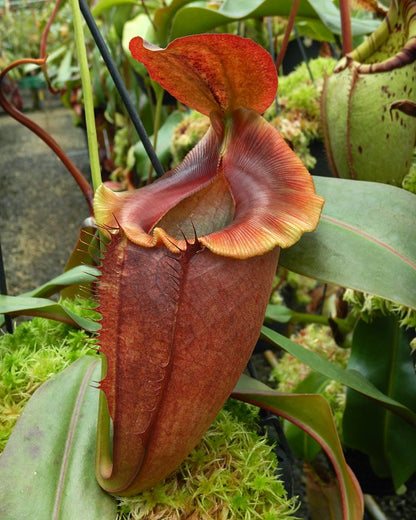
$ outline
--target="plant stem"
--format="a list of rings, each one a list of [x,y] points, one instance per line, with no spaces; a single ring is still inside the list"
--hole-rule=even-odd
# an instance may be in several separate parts
[[[79,0],[82,13],[100,52],[123,102],[129,114],[131,120],[142,142],[148,156],[155,170],[158,177],[164,174],[163,168],[158,159],[141,120],[130,98],[129,92],[125,86],[113,60],[108,49],[85,0]]]
[[[46,51],[47,39],[51,26],[54,21],[59,8],[60,2],[62,0],[56,0],[56,2],[52,13],[46,24],[45,28],[42,34],[41,42],[40,47],[40,57],[42,58],[46,56]]]
[[[365,493],[364,498],[365,507],[368,513],[370,513],[371,517],[376,520],[387,520],[387,518],[381,509],[376,501],[371,495]]]
[[[40,58],[47,58],[47,54],[46,50],[48,34],[58,12],[61,0],[56,0],[56,2],[52,13],[47,22],[42,34],[41,42],[40,47]],[[53,94],[59,94],[59,89],[52,86],[48,73],[46,60],[42,67],[43,72],[47,85],[48,90]]]
[[[298,8],[300,0],[294,0],[293,3],[288,21],[288,24],[286,29],[281,47],[276,62],[276,68],[278,71],[282,63],[286,52],[290,37],[291,33],[297,13]]]
[[[145,0],[141,0],[142,7],[152,26],[155,32],[157,32],[157,28],[151,16],[150,11],[146,4]]]
[[[156,97],[156,103],[154,120],[153,129],[153,147],[156,153],[157,148],[158,134],[160,127],[162,113],[163,103],[164,90],[157,85],[154,90]],[[151,164],[149,171],[148,180],[148,184],[150,184],[152,179],[153,165]]]
[[[156,91],[156,107],[154,123],[153,128],[153,145],[156,151],[157,145],[158,134],[160,127],[162,113],[163,103],[164,90],[159,87]]]
[[[327,316],[314,314],[296,312],[292,311],[291,312],[290,322],[295,323],[313,323],[325,325],[329,325],[329,320]]]
[[[102,182],[98,150],[97,138],[93,100],[92,88],[86,49],[82,24],[82,18],[79,6],[77,0],[70,0],[70,4],[72,13],[77,53],[80,70],[85,114],[89,154],[92,183],[95,192]]]
[[[342,39],[342,52],[343,56],[351,52],[353,48],[352,38],[351,23],[350,6],[348,0],[340,0],[339,6],[340,8],[341,21]]]
[[[277,368],[279,364],[279,362],[274,352],[270,350],[265,350],[263,354],[265,358],[271,367],[272,368]]]
[[[305,64],[309,74],[312,83],[315,83],[313,75],[309,64],[309,60],[305,50],[304,46],[297,30],[296,26],[294,26],[293,29],[299,49],[301,53],[303,61]]]
[[[355,320],[339,318],[330,318],[327,316],[316,314],[302,313],[291,311],[290,323],[315,324],[317,324],[331,327],[334,334],[334,327],[344,336],[353,330],[355,324]]]

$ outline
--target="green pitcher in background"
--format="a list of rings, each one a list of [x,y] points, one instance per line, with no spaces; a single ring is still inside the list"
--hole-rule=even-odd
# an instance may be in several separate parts
[[[385,18],[377,30],[364,42],[353,51],[340,60],[334,70],[334,74],[327,80],[322,99],[322,112],[326,149],[333,174],[338,177],[381,182],[400,186],[404,178],[412,168],[412,158],[415,144],[416,130],[415,108],[416,102],[416,0],[393,0]]]

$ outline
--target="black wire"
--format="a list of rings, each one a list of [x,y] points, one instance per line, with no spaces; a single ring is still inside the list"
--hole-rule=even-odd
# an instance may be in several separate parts
[[[162,176],[164,171],[147,134],[142,122],[132,102],[128,91],[117,69],[116,65],[100,32],[85,0],[79,0],[80,8],[88,27],[106,65],[134,126],[158,177]]]
[[[304,61],[308,71],[312,83],[315,83],[313,75],[309,64],[309,60],[306,53],[302,42],[296,27],[294,24],[293,28],[298,46],[302,56],[303,61]]]
[[[1,245],[1,240],[0,242],[0,293],[4,295],[7,295],[7,287],[6,278],[3,260],[2,250]],[[13,323],[11,317],[6,314],[7,315],[4,315],[6,330],[9,333],[13,333]]]

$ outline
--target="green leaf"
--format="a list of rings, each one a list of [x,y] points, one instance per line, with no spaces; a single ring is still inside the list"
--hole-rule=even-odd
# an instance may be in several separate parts
[[[314,177],[317,192],[326,199],[321,220],[315,232],[305,234],[297,244],[287,250],[282,250],[279,261],[280,265],[296,272],[316,279],[365,292],[390,300],[407,307],[416,308],[416,225],[416,195],[399,188],[379,183],[319,177]]]
[[[382,477],[392,477],[396,489],[400,488],[416,470],[416,451],[408,447],[416,445],[416,425],[412,426],[374,401],[348,388],[343,423],[344,440],[346,445],[369,455],[374,472]],[[360,320],[354,332],[351,355],[347,367],[358,371],[388,396],[407,405],[411,410],[416,411],[416,379],[405,330],[399,327],[396,317],[378,317],[368,324]]]
[[[167,165],[168,162],[171,155],[170,151],[173,132],[176,127],[181,121],[183,118],[183,111],[175,110],[168,116],[159,130],[158,134],[156,150],[157,155],[162,165]],[[135,166],[138,173],[142,178],[147,179],[147,178],[151,164],[147,154],[142,143],[138,142],[134,148]],[[149,138],[153,141],[153,135]]]
[[[131,39],[139,35],[149,42],[154,43],[155,39],[154,31],[150,20],[146,14],[140,13],[134,18],[125,23],[123,30],[122,43],[122,47],[126,56],[127,56],[129,63],[137,73],[143,77],[147,77],[147,70],[142,63],[140,63],[132,58],[129,48],[129,44]]]
[[[345,461],[342,449],[328,403],[323,396],[315,394],[304,395],[298,394],[282,394],[274,391],[262,383],[243,374],[231,396],[267,409],[294,423],[308,433],[322,446],[332,463],[337,476],[340,487],[343,509],[343,520],[361,520],[363,515],[363,497],[358,482]]]
[[[52,319],[66,323],[76,327],[82,328],[91,332],[95,332],[101,328],[100,324],[92,320],[78,316],[73,312],[61,304],[45,298],[36,298],[21,296],[12,296],[0,295],[0,314],[7,314],[11,316],[23,315],[26,316],[37,316]]]
[[[138,0],[99,0],[96,4],[92,9],[91,12],[94,17],[98,17],[103,12],[108,9],[122,5],[126,4],[141,5],[141,2]]]
[[[314,352],[308,350],[278,333],[266,327],[262,327],[262,336],[272,344],[283,349],[291,354],[314,370],[331,379],[339,382],[357,391],[362,394],[375,400],[385,407],[401,417],[411,425],[416,427],[416,413],[403,404],[386,395],[382,392],[370,381],[359,372],[350,368],[345,370],[338,367],[321,356]]]
[[[74,519],[91,520],[113,520],[116,516],[116,505],[114,500],[99,487],[94,475],[94,453],[99,391],[90,385],[100,379],[100,359],[94,356],[84,356],[39,388],[27,404],[0,459],[0,517],[4,520],[11,520],[31,518],[39,520],[45,519],[58,520]]]
[[[63,88],[67,81],[71,80],[74,67],[72,66],[73,50],[70,48],[66,50],[66,52],[61,60],[55,80],[55,84],[59,86],[59,88]]]
[[[320,446],[313,438],[300,428],[291,422],[286,422],[284,426],[285,435],[293,452],[300,458],[310,463],[318,454],[321,450]],[[327,385],[329,380],[328,378],[312,370],[304,380],[299,383],[293,391],[294,394],[321,394]]]
[[[229,0],[224,2],[219,9],[191,5],[186,6],[189,1],[182,1],[178,0],[173,2],[166,8],[156,13],[155,20],[163,44],[167,43],[168,31],[171,26],[170,40],[190,34],[196,34],[210,31],[217,27],[230,23],[251,18],[259,18],[267,16],[289,16],[293,4],[293,0],[281,0],[277,2],[273,0]],[[297,22],[308,21],[314,22],[314,26],[316,34],[320,33],[325,40],[332,39],[332,33],[341,34],[340,12],[331,0],[300,0],[297,16]],[[356,19],[352,18],[352,25],[353,35],[360,35],[373,32],[380,22],[378,21]]]
[[[44,284],[28,292],[21,294],[18,298],[44,298],[76,284],[87,284],[96,280],[100,273],[100,271],[92,266],[83,265],[79,265],[61,274]],[[16,297],[9,297],[10,299],[8,305],[11,305],[11,308],[15,309],[17,302],[12,298]],[[0,326],[2,326],[4,322],[4,317],[1,310],[0,311]],[[21,302],[26,307],[28,303],[25,299],[25,303]],[[0,295],[0,308],[2,304],[1,301],[2,295]],[[29,305],[29,307],[34,305],[33,300]],[[4,300],[3,305],[7,304]],[[30,316],[35,314],[26,314]]]
[[[157,29],[158,39],[159,45],[167,45],[169,36],[169,31],[171,27],[173,19],[178,10],[187,4],[192,2],[194,0],[172,0],[169,5],[158,9],[155,11],[154,22]]]
[[[75,284],[95,281],[100,272],[98,269],[91,266],[83,265],[79,265],[61,274],[44,284],[33,290],[20,295],[22,297],[46,297],[56,293],[65,287]]]
[[[341,22],[341,17],[339,8],[334,4],[332,0],[308,0],[309,4],[313,7],[321,20],[330,31],[335,34],[342,35]],[[351,27],[353,36],[361,36],[375,31],[380,24],[380,20],[369,20],[351,17]]]
[[[266,310],[265,316],[265,320],[275,321],[281,323],[286,323],[290,321],[293,313],[289,308],[283,305],[273,304],[268,304]]]
[[[101,239],[97,228],[91,225],[88,218],[80,229],[77,242],[65,266],[65,274],[70,272],[75,268],[79,271],[80,277],[69,285],[61,289],[61,294],[62,298],[68,298],[73,299],[80,294],[81,286],[84,290],[92,287],[92,282],[96,281],[98,276],[101,274],[99,269],[93,266],[101,263],[102,255]],[[88,279],[88,274],[93,277]],[[35,293],[33,296],[37,296]]]
[[[289,16],[293,4],[292,0],[282,0],[277,3],[273,0],[267,0],[263,1],[257,0],[234,0],[224,2],[219,10],[205,7],[193,6],[184,7],[177,12],[173,19],[170,37],[170,40],[190,34],[197,34],[213,30],[215,28],[226,24],[250,18],[257,18],[265,16]],[[318,16],[316,12],[306,0],[301,0],[298,11],[298,19],[312,19],[317,20]]]

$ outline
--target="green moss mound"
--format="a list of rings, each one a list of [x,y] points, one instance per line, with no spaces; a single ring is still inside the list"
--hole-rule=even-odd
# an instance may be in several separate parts
[[[293,519],[297,506],[296,500],[288,498],[284,487],[277,474],[277,460],[272,447],[266,438],[249,429],[248,424],[254,425],[253,418],[258,415],[256,409],[243,404],[237,412],[241,419],[236,418],[236,405],[231,399],[226,407],[221,411],[198,445],[173,475],[150,490],[138,496],[120,499],[120,519],[149,520],[210,519],[233,520],[253,519],[274,520]]]
[[[310,169],[316,165],[316,158],[311,154],[310,147],[313,140],[323,140],[320,103],[325,77],[331,75],[336,60],[321,57],[309,61],[308,65],[302,63],[292,72],[286,76],[280,76],[278,89],[279,111],[276,111],[276,105],[272,105],[266,112],[265,116],[271,123],[291,145],[306,167]]]
[[[90,352],[94,345],[94,341],[84,330],[78,330],[68,325],[43,318],[36,318],[32,320],[24,322],[18,326],[13,334],[0,335],[0,452],[4,448],[14,426],[26,402],[40,385],[65,368],[79,357]],[[65,305],[79,314],[91,317],[91,311],[81,309],[80,305],[66,300]]]

